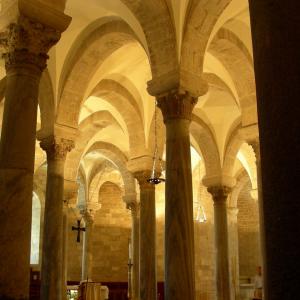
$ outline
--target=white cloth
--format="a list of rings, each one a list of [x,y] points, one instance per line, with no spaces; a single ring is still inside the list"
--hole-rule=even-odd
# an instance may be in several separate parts
[[[109,299],[109,290],[107,286],[101,286],[101,300],[105,300]]]
[[[258,275],[257,274],[254,278],[254,288],[257,289],[261,289],[263,286],[263,280],[262,276]]]
[[[106,299],[101,296],[101,283],[88,282],[84,281],[86,282],[81,282],[80,287],[80,294],[82,299],[85,300],[104,300]]]

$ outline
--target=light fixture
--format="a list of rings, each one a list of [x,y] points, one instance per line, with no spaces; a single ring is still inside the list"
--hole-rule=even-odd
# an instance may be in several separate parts
[[[157,136],[157,103],[155,103],[154,120],[154,137],[155,147],[153,160],[153,164],[152,169],[151,176],[147,181],[152,184],[156,185],[162,182],[165,182],[165,180],[163,177],[159,177],[158,178],[156,169],[157,167],[157,162],[158,160],[160,164],[159,169],[162,170],[162,167],[161,160],[158,156]]]

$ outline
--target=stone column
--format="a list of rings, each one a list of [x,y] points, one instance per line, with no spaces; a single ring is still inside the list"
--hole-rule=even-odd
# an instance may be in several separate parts
[[[139,262],[140,256],[139,252],[140,230],[140,209],[139,205],[136,201],[136,196],[134,196],[135,200],[128,202],[128,200],[123,200],[127,203],[127,207],[131,210],[132,226],[131,238],[132,244],[132,261],[133,265],[132,270],[132,279],[133,295],[133,299],[135,300],[139,300],[140,289],[139,286],[139,266],[140,266]],[[125,195],[124,198],[126,197]]]
[[[63,207],[63,224],[62,233],[63,237],[62,250],[62,300],[67,300],[67,271],[68,251],[67,253],[68,245],[68,232],[69,228],[68,219],[68,211],[69,207],[68,202],[67,200],[64,200]]]
[[[65,180],[64,183],[64,191],[63,214],[63,233],[62,264],[62,300],[66,300],[67,298],[67,291],[68,269],[68,233],[71,228],[69,226],[69,222],[68,218],[70,205],[75,206],[77,202],[78,190],[78,185],[77,183],[73,181]]]
[[[165,215],[165,296],[167,300],[180,300],[184,299],[195,300],[194,249],[193,207],[192,179],[189,130],[193,108],[197,102],[197,98],[192,97],[188,93],[182,94],[175,92],[171,92],[157,98],[158,106],[161,109],[166,127],[166,187],[165,196],[166,200]]]
[[[38,12],[46,9],[40,2],[36,3],[36,10],[27,9],[27,1],[15,1],[9,3],[17,7],[12,10],[18,14],[5,30],[0,27],[0,47],[5,61],[6,73],[6,87],[0,149],[0,197],[1,201],[0,212],[0,225],[1,229],[0,236],[0,299],[28,299],[29,293],[30,248],[31,226],[32,190],[33,179],[35,144],[35,138],[38,98],[39,83],[42,72],[45,68],[49,50],[60,38],[60,33],[66,29],[71,19],[61,13],[53,11],[42,14]],[[1,14],[1,26],[14,14],[5,17]],[[55,15],[58,24],[49,21]]]
[[[98,209],[102,206],[98,203],[89,203],[83,207],[79,207],[81,215],[82,215],[84,221],[85,227],[85,231],[83,234],[83,242],[82,265],[82,273],[81,280],[92,280],[93,254],[93,238],[94,220],[95,214]]]
[[[300,109],[299,103],[300,87],[298,83],[300,79],[299,67],[300,55],[299,49],[300,43],[299,34],[295,30],[299,24],[299,18],[300,2],[296,0],[284,1],[265,0],[261,1],[250,0],[249,4],[253,45],[254,64],[256,83],[258,119],[260,142],[261,163],[262,205],[264,243],[263,248],[263,254],[265,262],[263,272],[265,279],[264,283],[266,300],[293,299],[299,299],[300,258],[300,228],[299,224],[300,216],[299,196],[299,189],[300,175],[299,171],[300,151],[300,125],[299,121]]]
[[[214,218],[215,236],[216,258],[216,267],[217,293],[217,300],[230,300],[230,279],[229,266],[228,243],[228,236],[227,213],[227,197],[231,189],[225,186],[215,186],[207,188],[208,192],[212,194],[214,205]]]
[[[62,271],[63,253],[63,210],[64,188],[64,166],[67,153],[74,147],[74,142],[66,139],[52,136],[43,139],[40,144],[42,149],[46,150],[47,156],[47,175],[46,194],[44,220],[43,247],[43,255],[41,273],[41,299],[45,300],[49,299],[50,300],[61,299],[62,295],[63,277]]]
[[[140,262],[140,300],[156,300],[157,298],[156,262],[156,223],[155,200],[155,185],[151,184],[147,182],[151,175],[151,170],[137,172],[133,175],[137,178],[140,188]]]
[[[235,207],[229,207],[227,208],[228,216],[228,225],[229,247],[229,256],[230,274],[230,278],[231,288],[230,286],[231,294],[231,300],[239,300],[240,298],[239,287],[239,267],[238,234],[238,222],[237,224],[238,209]]]

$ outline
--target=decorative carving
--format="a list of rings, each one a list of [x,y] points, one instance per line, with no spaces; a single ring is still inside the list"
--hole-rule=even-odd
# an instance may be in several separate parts
[[[214,203],[225,202],[226,202],[228,196],[232,189],[230,187],[224,186],[214,186],[206,188],[208,189],[206,190],[212,195]]]
[[[3,57],[5,60],[7,70],[8,69],[13,66],[26,64],[33,65],[41,71],[46,67],[46,62],[48,58],[47,54],[51,47],[57,43],[62,33],[57,30],[47,26],[21,15],[18,20],[18,23],[13,23],[9,25],[6,31],[0,34],[0,46]]]
[[[157,97],[157,106],[161,109],[163,116],[165,122],[172,119],[184,119],[191,120],[192,111],[197,102],[197,98],[192,96],[187,92],[184,94],[179,93],[176,89],[166,94],[161,95]]]
[[[40,144],[41,148],[46,151],[48,160],[65,160],[67,153],[71,151],[74,147],[74,141],[65,139],[63,138],[59,138],[52,136],[49,137],[44,139],[40,142]]]
[[[151,171],[150,170],[147,170],[143,171],[139,171],[134,173],[134,177],[138,180],[140,188],[140,190],[151,189],[151,190],[155,188],[156,187],[152,184],[148,182],[148,178],[149,179],[151,175]]]

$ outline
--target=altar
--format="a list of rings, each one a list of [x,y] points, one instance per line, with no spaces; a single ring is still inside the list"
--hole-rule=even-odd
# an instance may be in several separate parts
[[[108,300],[109,298],[109,291],[107,286],[100,285],[102,284],[98,282],[86,281],[82,281],[79,286],[73,286],[68,288],[69,292],[69,296],[68,299],[73,300]]]

